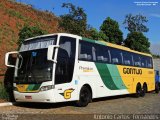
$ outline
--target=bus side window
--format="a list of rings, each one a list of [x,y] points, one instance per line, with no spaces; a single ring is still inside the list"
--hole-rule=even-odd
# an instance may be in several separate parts
[[[145,68],[147,68],[147,57],[145,56],[141,56],[142,67]]]
[[[125,51],[123,51],[123,64],[126,65],[133,66],[132,55],[132,53]]]
[[[114,48],[109,48],[111,56],[111,60],[112,64],[117,64],[122,65],[122,51]]]
[[[134,66],[139,67],[141,67],[141,59],[140,55],[136,54],[133,54],[134,64]]]
[[[98,45],[96,47],[96,54],[97,62],[108,63],[110,63],[109,55],[108,48],[106,46]]]
[[[96,53],[95,55],[96,49],[93,44],[85,41],[80,41],[79,48],[79,55],[78,59],[80,60],[89,61],[96,61]]]
[[[152,58],[150,57],[146,57],[147,63],[147,68],[153,68]]]

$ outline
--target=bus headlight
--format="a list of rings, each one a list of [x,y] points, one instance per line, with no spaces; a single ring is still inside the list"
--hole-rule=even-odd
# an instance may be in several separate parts
[[[46,86],[42,86],[40,89],[40,91],[46,91],[52,89],[54,89],[54,85],[50,85]]]

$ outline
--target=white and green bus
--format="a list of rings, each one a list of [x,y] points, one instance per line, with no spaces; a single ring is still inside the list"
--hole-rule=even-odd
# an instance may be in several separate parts
[[[125,47],[101,41],[96,41],[85,38],[75,35],[63,33],[55,33],[57,34],[52,34],[34,37],[25,40],[21,46],[19,51],[15,51],[6,53],[5,60],[6,66],[15,68],[14,77],[14,84],[13,82],[14,90],[14,97],[17,102],[41,102],[52,103],[72,101],[76,101],[78,106],[87,106],[92,99],[97,98],[109,96],[114,96],[126,94],[136,94],[138,98],[138,96],[144,96],[146,91],[151,91],[155,89],[154,72],[152,60],[152,56],[148,54],[137,52]],[[10,56],[15,54],[17,55],[16,63],[11,65],[10,61]]]

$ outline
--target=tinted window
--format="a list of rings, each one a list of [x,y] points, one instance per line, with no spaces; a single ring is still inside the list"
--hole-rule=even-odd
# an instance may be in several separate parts
[[[147,68],[153,68],[153,62],[151,57],[146,57],[146,60],[147,64],[146,62]]]
[[[128,65],[133,66],[133,57],[132,53],[125,51],[123,51],[123,63],[124,65]]]
[[[110,63],[109,53],[108,48],[108,47],[100,45],[97,45],[96,48],[96,56],[97,62]]]
[[[147,65],[147,57],[145,56],[141,56],[141,66],[145,68],[149,67]]]
[[[126,51],[125,51],[118,49],[98,44],[94,44],[89,42],[84,41],[80,41],[79,48],[79,60],[90,61],[105,63],[115,64],[119,65],[123,65],[139,67],[148,68],[153,68],[152,58],[142,55]]]
[[[139,67],[141,67],[141,56],[137,54],[133,54],[134,66]]]
[[[75,38],[67,37],[61,37],[60,40],[60,48],[58,50],[57,61],[55,75],[56,73],[55,78],[55,84],[58,84],[71,82],[73,74],[75,59],[76,44],[76,40]]]
[[[88,42],[82,41],[80,41],[79,50],[79,60],[92,61],[96,61],[96,55],[95,52],[96,54],[96,49],[94,44]]]
[[[52,80],[52,66],[53,66],[52,62],[47,60],[47,49],[37,49],[39,50],[34,50],[30,51],[20,52],[20,55],[23,57],[20,59],[19,66],[21,66],[19,70],[18,68],[18,74],[16,76],[15,82],[24,83],[39,83]],[[22,65],[20,64],[22,63]],[[22,59],[22,62],[21,61]]]
[[[114,48],[110,48],[109,51],[110,49],[111,59],[111,63],[114,64],[122,64],[122,51]]]

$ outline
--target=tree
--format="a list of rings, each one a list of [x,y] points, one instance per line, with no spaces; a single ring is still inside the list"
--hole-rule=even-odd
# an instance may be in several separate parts
[[[152,54],[153,58],[155,59],[159,59],[160,57],[160,55],[158,55]]]
[[[124,41],[125,45],[126,46],[134,50],[136,50],[142,52],[150,53],[149,46],[150,48],[150,41],[149,43],[148,38],[147,38],[142,34],[144,33],[138,32],[132,32],[128,34],[126,40]]]
[[[43,30],[38,27],[34,26],[33,27],[31,26],[26,25],[20,30],[19,35],[18,45],[20,46],[23,42],[24,40],[28,38],[37,36],[42,35],[47,33],[47,32]]]
[[[83,9],[84,8],[76,7],[72,4],[70,3],[63,3],[62,7],[64,8],[68,8],[69,9],[69,13],[64,15],[62,15],[60,16],[60,20],[59,24],[61,28],[65,28],[63,29],[68,32],[73,34],[77,34],[83,36],[84,36],[87,28],[87,16]]]
[[[145,23],[149,22],[148,21],[146,17],[142,15],[138,14],[140,15],[135,15],[135,16],[131,14],[128,14],[128,16],[127,14],[123,23],[124,24],[126,29],[128,29],[128,31],[133,32],[148,32],[149,31],[149,27],[148,29],[146,25],[145,27]]]
[[[112,43],[121,44],[123,40],[123,34],[121,30],[119,29],[119,25],[117,21],[114,20],[109,17],[107,17],[104,21],[100,28],[101,31],[99,32],[103,33],[108,37],[105,41],[111,42]]]
[[[101,31],[99,31],[95,28],[94,28],[89,25],[88,26],[88,27],[86,31],[85,37],[87,37],[91,39],[97,40],[101,40],[108,41],[108,37]]]
[[[99,40],[109,41],[109,37],[107,35],[106,37],[106,33],[105,35],[101,30],[99,33]]]
[[[90,28],[87,30],[88,34],[87,37],[91,39],[98,40],[99,38],[99,33],[96,28]]]

